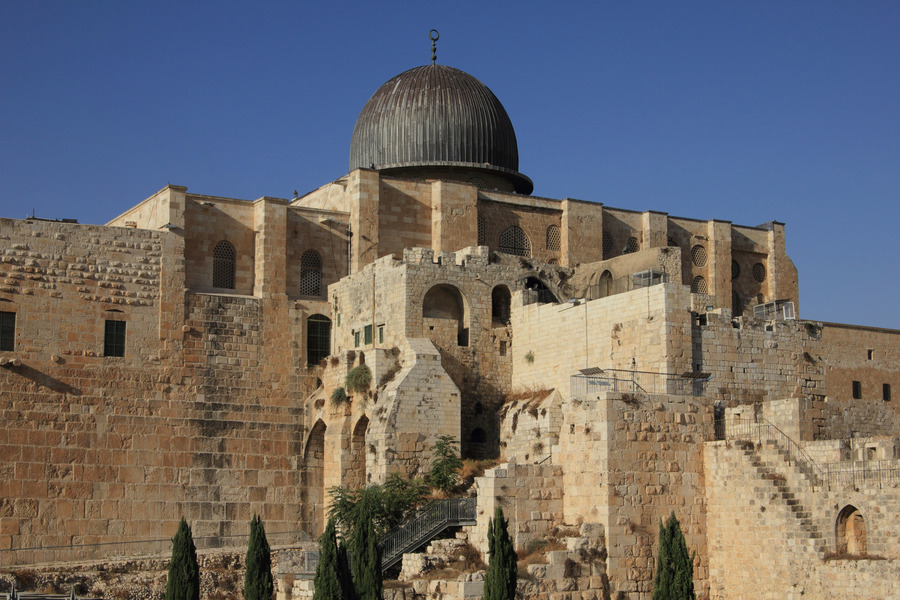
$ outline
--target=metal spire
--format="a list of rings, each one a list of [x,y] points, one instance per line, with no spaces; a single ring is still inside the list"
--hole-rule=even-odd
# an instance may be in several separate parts
[[[436,64],[436,42],[439,38],[439,32],[435,29],[431,29],[429,33],[429,37],[432,42],[432,57],[431,55],[432,64]]]

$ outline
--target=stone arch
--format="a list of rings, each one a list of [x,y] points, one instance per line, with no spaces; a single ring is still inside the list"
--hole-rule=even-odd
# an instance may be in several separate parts
[[[457,346],[469,346],[469,321],[470,317],[467,300],[460,290],[452,285],[443,283],[432,286],[425,294],[422,304],[422,314],[424,321],[429,319],[456,321],[456,328]],[[425,324],[432,331],[436,325],[429,325],[427,320]]]
[[[545,281],[538,277],[534,276],[528,276],[522,281],[526,290],[532,290],[537,292],[537,298],[539,303],[559,303],[560,301],[557,294]]]
[[[357,422],[352,431],[350,442],[349,470],[344,475],[345,486],[351,490],[361,488],[366,486],[368,482],[366,455],[367,451],[366,436],[369,424],[369,420],[367,416],[363,415]]]
[[[836,542],[836,552],[840,555],[846,554],[857,556],[863,556],[867,554],[866,524],[861,512],[854,505],[846,505],[839,513],[836,522],[835,536]]]
[[[234,246],[226,240],[222,240],[215,245],[213,252],[213,260],[212,287],[224,289],[235,289],[236,252]]]
[[[305,509],[307,525],[307,532],[314,538],[318,536],[324,531],[325,517],[325,487],[324,483],[325,461],[325,434],[327,427],[320,418],[313,427],[307,439],[304,455],[304,461],[307,501]]]
[[[608,270],[604,270],[599,279],[599,297],[602,298],[612,295],[612,273]]]
[[[491,294],[492,304],[492,322],[496,324],[506,325],[510,322],[511,304],[511,293],[509,289],[506,285],[501,284],[494,287]]]

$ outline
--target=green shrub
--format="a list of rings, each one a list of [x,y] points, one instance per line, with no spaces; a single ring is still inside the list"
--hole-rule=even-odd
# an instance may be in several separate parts
[[[459,482],[459,471],[462,466],[462,462],[456,450],[457,440],[452,436],[445,435],[440,437],[432,448],[433,461],[427,480],[431,486],[446,493],[450,492]]]
[[[349,398],[344,388],[342,387],[336,387],[333,391],[330,397],[331,404],[334,406],[338,406],[345,403],[349,402]]]
[[[372,378],[372,374],[367,365],[359,365],[349,371],[346,377],[345,384],[346,390],[351,393],[359,393],[367,391],[370,385]]]

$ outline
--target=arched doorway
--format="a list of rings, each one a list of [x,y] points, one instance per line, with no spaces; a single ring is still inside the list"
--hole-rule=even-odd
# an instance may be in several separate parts
[[[366,435],[369,423],[369,419],[365,416],[362,416],[357,423],[352,432],[350,443],[350,455],[349,468],[345,475],[345,486],[351,490],[361,488],[367,486],[366,455]]]
[[[327,428],[322,420],[318,420],[309,434],[304,455],[305,476],[307,492],[306,514],[307,532],[314,538],[320,535],[324,531],[325,517],[325,493],[324,478],[325,456],[325,433]]]
[[[599,279],[599,297],[602,298],[606,297],[612,294],[612,276],[609,270],[604,270]]]
[[[839,555],[865,556],[867,552],[866,529],[865,521],[860,511],[852,505],[847,505],[839,512],[836,523],[836,550]]]
[[[492,321],[494,325],[507,325],[510,320],[511,292],[507,286],[502,284],[494,287],[492,291]]]
[[[438,284],[429,289],[423,300],[423,318],[426,327],[425,336],[434,339],[434,334],[428,334],[437,328],[437,335],[439,339],[444,328],[441,321],[450,321],[456,324],[454,326],[457,346],[469,346],[469,318],[466,299],[457,287],[447,284]],[[439,320],[429,324],[428,320]]]

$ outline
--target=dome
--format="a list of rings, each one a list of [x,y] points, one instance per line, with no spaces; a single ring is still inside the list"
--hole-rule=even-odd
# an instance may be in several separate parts
[[[533,190],[533,184],[529,178],[518,172],[518,153],[515,132],[504,107],[487,86],[474,77],[458,69],[442,65],[432,64],[411,69],[394,77],[379,88],[364,106],[356,122],[351,143],[350,169],[369,168],[399,176],[450,179],[527,194]]]

